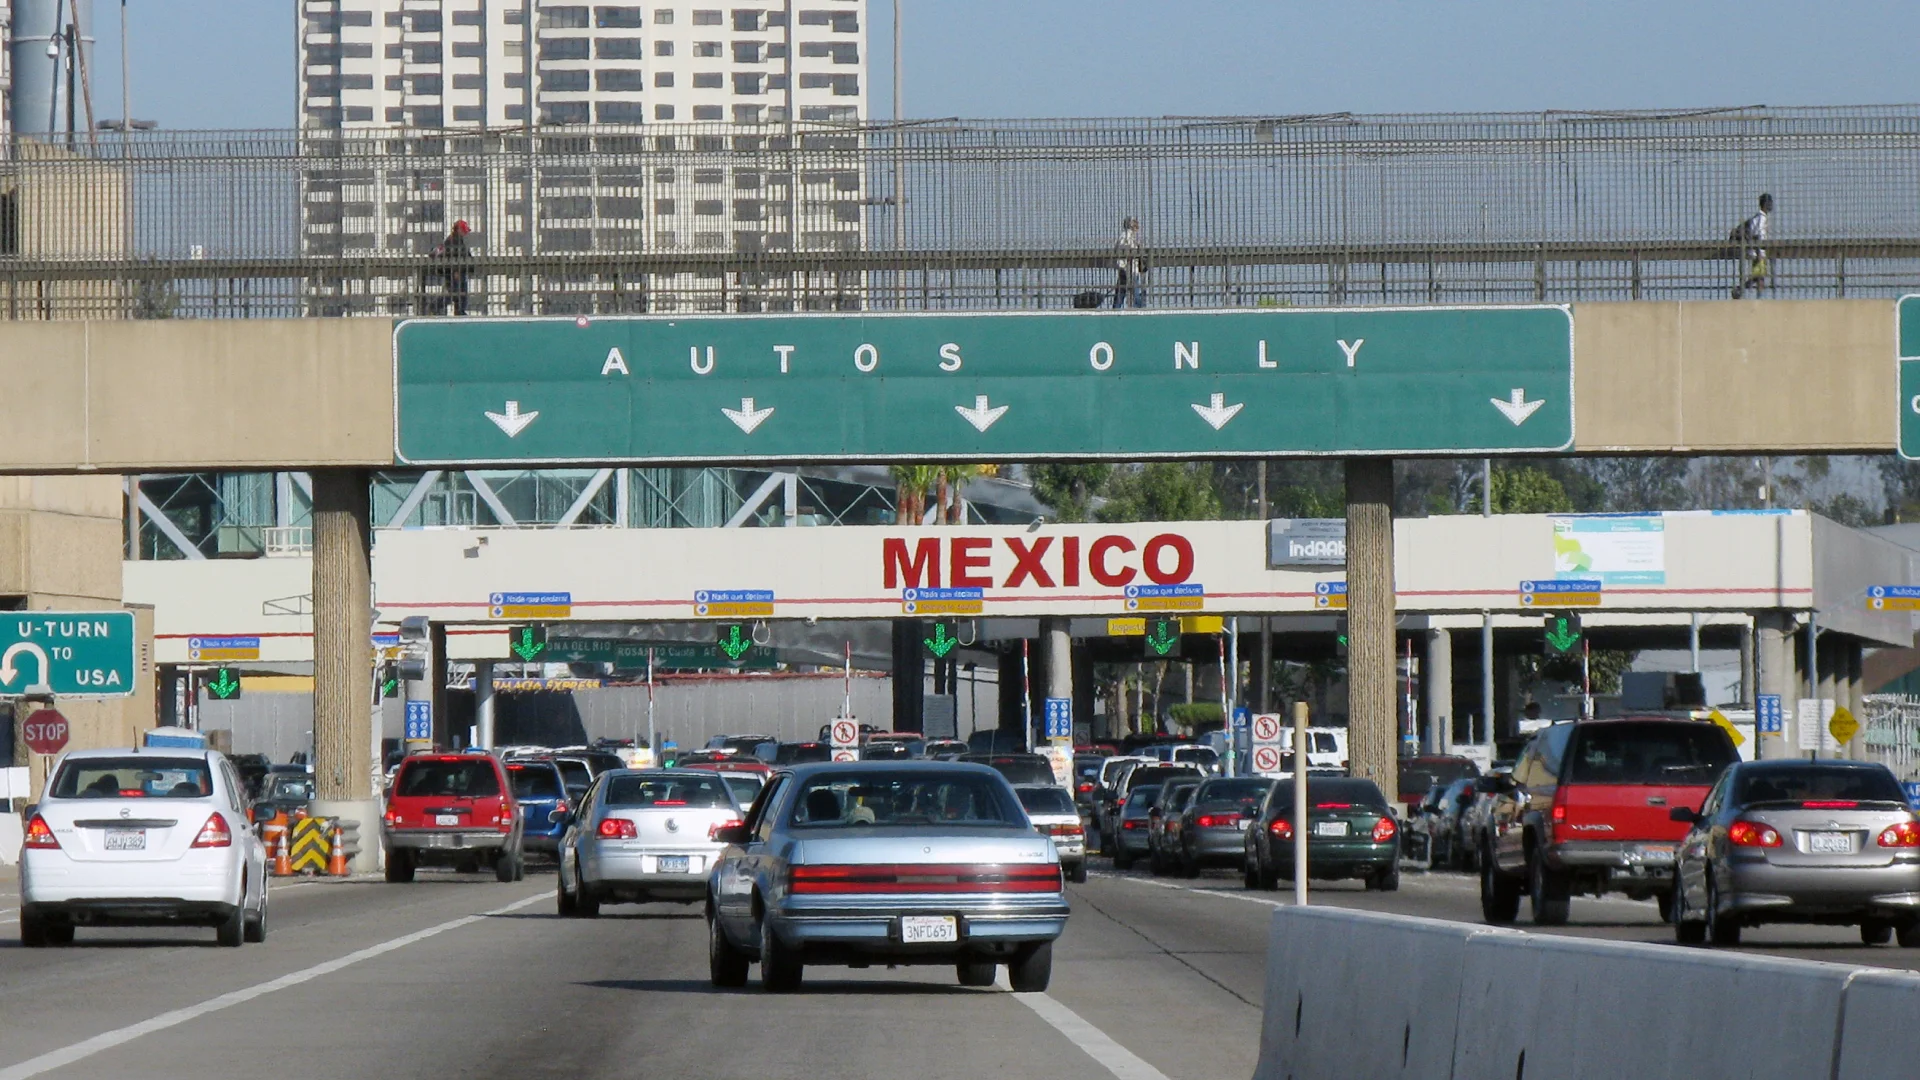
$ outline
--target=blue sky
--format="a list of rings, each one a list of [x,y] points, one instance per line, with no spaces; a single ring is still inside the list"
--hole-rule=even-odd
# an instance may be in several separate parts
[[[906,114],[916,117],[1092,116],[1657,108],[1745,104],[1795,105],[1904,103],[1916,99],[1911,43],[1920,39],[1920,4],[1910,0],[1584,0],[1580,3],[1502,0],[905,0]],[[172,128],[289,127],[294,112],[294,0],[128,0],[132,29],[134,114]],[[96,116],[116,116],[119,110],[119,2],[97,0]],[[873,113],[887,115],[891,80],[891,0],[869,0]]]

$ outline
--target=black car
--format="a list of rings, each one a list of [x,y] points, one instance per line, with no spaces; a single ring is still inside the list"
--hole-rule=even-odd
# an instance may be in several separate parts
[[[775,752],[772,764],[778,766],[832,761],[832,748],[827,742],[812,742],[781,743]]]
[[[231,754],[228,759],[237,772],[249,798],[256,800],[260,798],[262,783],[272,766],[270,759],[265,754]]]
[[[1052,784],[1056,783],[1050,760],[1043,755],[1026,753],[997,753],[993,754],[973,754],[961,755],[958,760],[963,762],[985,765],[998,771],[1012,784]]]
[[[1385,795],[1372,780],[1350,778],[1309,778],[1307,784],[1307,875],[1313,879],[1362,879],[1369,890],[1393,891],[1399,888],[1399,829]],[[1279,879],[1294,879],[1294,782],[1281,778],[1268,793],[1254,825],[1247,830],[1244,846],[1244,875],[1247,888],[1276,889]]]

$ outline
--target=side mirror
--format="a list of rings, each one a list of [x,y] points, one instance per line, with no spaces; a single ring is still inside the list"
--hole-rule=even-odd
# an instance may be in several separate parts
[[[34,802],[25,803],[21,811],[21,817],[23,821],[30,821],[37,811],[38,804]]]
[[[1700,812],[1683,805],[1670,808],[1669,813],[1669,819],[1674,822],[1688,824],[1694,824],[1701,820]]]
[[[256,824],[261,824],[269,821],[275,816],[276,810],[270,803],[254,803],[249,810],[249,819]]]
[[[570,824],[573,818],[572,812],[557,808],[549,812],[548,818],[550,822]]]
[[[732,845],[743,844],[748,841],[750,834],[745,824],[734,824],[720,827],[714,831],[714,839],[721,843]]]
[[[1494,781],[1494,791],[1505,794],[1510,794],[1518,790],[1520,785],[1511,774],[1496,774]]]

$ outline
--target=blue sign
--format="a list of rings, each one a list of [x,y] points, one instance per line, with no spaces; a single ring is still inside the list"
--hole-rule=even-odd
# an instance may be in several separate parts
[[[1920,781],[1904,781],[1902,786],[1910,805],[1916,808],[1920,808]]]
[[[1600,579],[1561,579],[1557,580],[1524,580],[1519,583],[1519,599],[1523,607],[1535,606],[1548,607],[1600,606],[1603,584]]]
[[[1070,698],[1048,697],[1044,702],[1045,737],[1049,739],[1070,739],[1072,735],[1072,703]]]
[[[1232,727],[1237,731],[1242,731],[1250,728],[1251,718],[1251,710],[1245,707],[1236,707],[1233,713]]]
[[[1867,589],[1868,609],[1873,610],[1913,610],[1920,609],[1920,586],[1896,585],[1874,585]]]
[[[433,737],[432,710],[431,700],[408,700],[405,707],[405,717],[404,736],[406,740],[431,741]]]
[[[260,655],[261,639],[257,636],[195,636],[188,639],[189,660],[206,661],[258,660]]]
[[[1124,594],[1128,599],[1153,598],[1202,597],[1206,594],[1202,584],[1172,584],[1170,585],[1130,585],[1125,587]]]
[[[1782,698],[1779,694],[1758,694],[1756,698],[1756,734],[1782,734],[1784,729]]]

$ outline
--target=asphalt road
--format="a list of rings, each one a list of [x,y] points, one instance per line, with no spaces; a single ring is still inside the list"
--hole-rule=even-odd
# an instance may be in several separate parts
[[[704,925],[696,909],[671,905],[609,906],[599,920],[563,920],[554,915],[550,872],[508,885],[483,877],[424,872],[413,886],[363,880],[275,883],[268,942],[232,950],[214,947],[211,930],[81,930],[74,948],[19,949],[12,877],[0,879],[0,1077],[220,1078],[381,1077],[788,1077],[851,1076],[1111,1078],[1216,1078],[1251,1076],[1258,1045],[1267,908],[1116,878],[1073,887],[1074,916],[1056,952],[1052,989],[1044,996],[959,988],[949,968],[809,969],[803,993],[773,998],[757,988],[716,993],[707,982]]]

